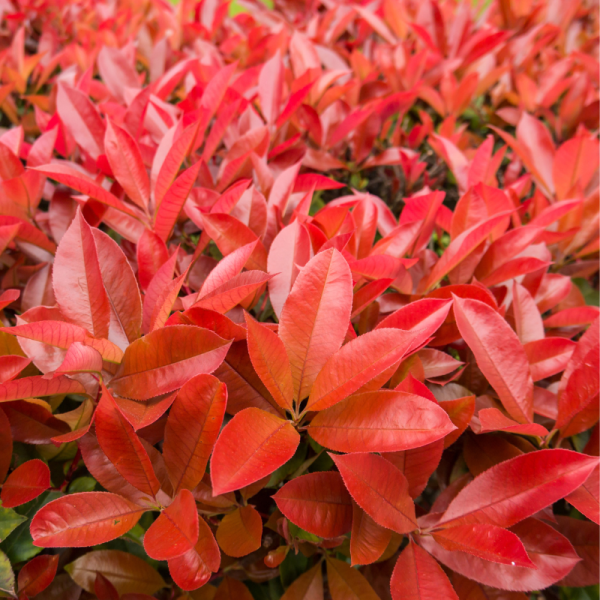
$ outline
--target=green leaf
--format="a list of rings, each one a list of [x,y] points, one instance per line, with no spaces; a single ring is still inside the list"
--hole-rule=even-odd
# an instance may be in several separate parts
[[[24,521],[28,519],[26,517],[19,514],[12,509],[8,508],[0,507],[0,542],[6,539],[12,532],[16,528]]]
[[[68,491],[70,493],[86,492],[93,491],[96,485],[96,480],[92,477],[86,476],[85,476],[74,479],[69,486]]]
[[[0,543],[0,548],[8,557],[13,564],[23,562],[32,558],[41,552],[44,548],[33,546],[32,539],[29,528],[29,521],[37,512],[44,505],[62,496],[62,492],[55,491],[45,493],[41,495],[36,499],[17,508],[16,512],[25,517],[27,521],[20,524],[10,536],[9,538]]]
[[[283,586],[286,589],[309,568],[309,559],[301,553],[288,552],[286,557],[280,566],[280,575]]]
[[[11,564],[8,558],[4,553],[0,552],[0,592],[5,592],[14,596],[15,577],[12,569]]]
[[[319,543],[323,540],[321,538],[300,528],[290,521],[288,521],[288,526],[290,534],[294,537],[308,541],[314,543]]]

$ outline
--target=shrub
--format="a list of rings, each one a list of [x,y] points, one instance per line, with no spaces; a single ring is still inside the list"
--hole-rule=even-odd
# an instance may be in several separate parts
[[[598,583],[598,371],[599,355],[598,262],[598,33],[594,5],[564,1],[468,3],[378,0],[369,4],[276,1],[274,9],[250,0],[227,2],[185,0],[176,7],[160,0],[118,0],[111,2],[13,0],[2,4],[0,179],[0,242],[2,250],[0,396],[0,596],[49,599],[141,600],[145,598],[331,600],[525,599],[535,590],[552,599]]]

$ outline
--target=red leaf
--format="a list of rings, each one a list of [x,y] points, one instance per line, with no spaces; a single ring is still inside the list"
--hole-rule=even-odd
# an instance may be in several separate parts
[[[102,573],[98,572],[94,583],[94,592],[98,599],[99,600],[119,600],[119,594],[115,587],[107,578],[102,575]]]
[[[258,244],[258,239],[248,244],[238,248],[226,256],[220,261],[216,265],[210,272],[203,283],[197,298],[197,302],[217,289],[228,283],[231,279],[240,274]]]
[[[392,531],[379,525],[366,513],[353,502],[352,532],[350,539],[350,543],[351,563],[353,567],[355,564],[364,565],[371,564],[379,559],[387,547],[392,537]]]
[[[308,429],[310,436],[325,447],[342,452],[392,452],[414,448],[428,444],[444,437],[455,428],[443,410],[430,401],[416,395],[398,391],[380,390],[355,395],[320,413],[314,417]]]
[[[440,520],[439,525],[470,523],[487,523],[503,527],[509,527],[525,519],[569,494],[584,482],[598,463],[598,458],[582,455],[572,451],[559,449],[530,452],[498,464],[478,476],[455,497]]]
[[[12,380],[31,363],[31,360],[23,356],[15,355],[5,355],[0,357],[0,383],[5,383]]]
[[[454,312],[460,333],[473,352],[479,367],[499,396],[508,413],[518,422],[524,423],[533,421],[533,383],[529,372],[527,356],[515,333],[506,322],[496,311],[479,301],[459,298],[454,296]]]
[[[263,271],[267,271],[267,253],[264,246],[253,231],[236,218],[228,214],[202,214],[202,222],[205,231],[214,242],[222,254],[226,256],[245,245],[256,242],[256,246],[248,262],[248,268]]]
[[[215,445],[211,461],[211,478],[214,495],[218,495],[239,489],[265,477],[287,462],[294,454],[300,441],[300,436],[289,422],[257,408],[248,408],[237,414],[223,429]]]
[[[600,524],[600,487],[599,480],[600,468],[598,464],[583,484],[565,498],[565,499],[584,515],[597,524]]]
[[[105,205],[113,208],[137,219],[139,218],[135,211],[130,208],[115,196],[104,188],[90,177],[84,174],[67,163],[54,162],[54,163],[30,169],[41,173]]]
[[[103,451],[119,472],[129,483],[147,495],[154,497],[160,489],[160,484],[155,474],[149,457],[140,440],[131,426],[122,415],[109,391],[102,385],[102,396],[95,414],[96,435]]]
[[[556,516],[558,531],[570,541],[581,560],[565,578],[558,583],[562,586],[571,586],[575,587],[593,585],[597,585],[600,574],[600,565],[599,529],[596,524],[565,516]]]
[[[493,431],[504,431],[516,434],[534,436],[544,437],[548,435],[547,429],[540,424],[532,423],[520,424],[505,416],[502,412],[495,408],[487,408],[479,411],[477,416],[481,424],[481,430],[476,433],[485,433]]]
[[[20,325],[10,328],[2,328],[0,331],[9,332],[15,336],[40,342],[66,351],[75,343],[79,342],[98,351],[104,360],[108,362],[117,363],[121,362],[123,354],[119,347],[105,339],[99,340],[94,338],[82,327],[61,321],[44,320]],[[52,392],[45,394],[40,391],[27,397],[52,394],[61,392]],[[16,380],[10,383],[16,384],[27,380]],[[74,391],[64,393],[78,393]],[[77,384],[73,380],[71,384]]]
[[[216,533],[216,538],[220,547],[228,556],[235,557],[243,557],[260,548],[263,528],[261,516],[252,506],[243,506],[222,518]]]
[[[409,494],[414,500],[422,493],[426,486],[429,479],[436,469],[441,459],[444,448],[444,441],[441,439],[421,447],[397,452],[382,453],[383,457],[390,462],[404,474],[409,483]]]
[[[143,210],[147,210],[150,197],[150,184],[147,173],[138,144],[126,130],[108,120],[104,142],[106,155],[114,176],[130,199]]]
[[[93,228],[92,233],[94,238],[102,280],[108,298],[110,309],[110,321],[108,338],[123,350],[132,342],[139,338],[141,334],[142,308],[141,298],[134,272],[129,262],[116,242],[106,234],[98,229]]]
[[[450,600],[458,600],[458,597],[446,575],[440,566],[432,556],[411,541],[399,556],[391,578],[391,590],[393,600],[435,600],[441,597]]]
[[[344,258],[337,250],[332,249],[319,254],[309,261],[297,278],[281,313],[279,335],[290,359],[296,400],[300,401],[307,396],[318,374],[326,362],[340,347],[345,337],[350,317],[352,300],[352,286],[350,270]]]
[[[278,507],[285,516],[296,525],[312,534],[325,538],[336,538],[350,531],[352,524],[352,501],[339,474],[334,472],[317,472],[298,477],[285,484],[273,497]]]
[[[378,524],[399,533],[407,533],[417,528],[414,503],[408,494],[408,483],[404,475],[389,462],[380,456],[367,453],[358,453],[346,455],[330,455],[341,473],[344,483],[358,505]]]
[[[480,223],[477,224],[462,232],[459,236],[455,238],[444,252],[427,278],[418,286],[425,292],[429,291],[473,252],[494,232],[499,224],[508,216],[509,212],[504,212],[493,216]]]
[[[245,316],[247,328],[248,351],[254,368],[257,373],[277,404],[285,410],[293,412],[293,399],[294,393],[290,363],[284,345],[278,335],[256,321],[246,313]]]
[[[182,489],[168,507],[162,511],[158,518],[153,522],[144,535],[144,548],[149,556],[156,560],[169,560],[192,550],[198,541],[199,533],[199,519],[194,497],[189,490]]]
[[[193,490],[201,481],[212,450],[221,428],[227,402],[227,387],[213,376],[202,374],[194,377],[184,384],[176,397],[166,422],[163,451],[166,466],[175,492],[184,489]]]
[[[494,525],[481,523],[475,524],[460,525],[432,532],[433,537],[444,549],[452,551],[459,551],[474,555],[485,560],[503,564],[531,568],[535,567],[518,537],[510,531]]]
[[[96,338],[108,338],[110,315],[109,303],[103,284],[94,238],[90,227],[83,217],[81,210],[78,211],[73,222],[63,237],[56,253],[53,270],[53,283],[55,295],[62,312],[67,315],[70,321],[88,330]]]
[[[159,207],[176,180],[179,170],[186,157],[191,153],[196,143],[201,123],[201,118],[197,118],[193,123],[186,127],[176,139],[174,139],[163,161],[153,186],[155,205]]]
[[[32,597],[40,593],[48,587],[54,579],[58,567],[59,555],[42,555],[34,558],[24,565],[19,572],[18,579],[18,587],[19,595],[23,595],[26,597]]]
[[[4,507],[9,508],[16,507],[32,500],[38,496],[50,487],[50,472],[48,466],[42,461],[38,459],[33,459],[22,464],[13,471],[3,484],[0,498]]]
[[[176,393],[171,394],[151,399],[145,402],[140,402],[118,397],[114,397],[115,402],[120,412],[132,426],[135,431],[142,429],[156,422],[172,405],[175,399]]]
[[[315,380],[305,410],[318,411],[329,408],[355,392],[368,382],[399,362],[409,351],[414,344],[415,335],[401,330],[391,329],[378,329],[360,336],[346,344],[332,356],[325,364]]]
[[[157,272],[169,258],[169,254],[164,242],[159,236],[149,229],[145,229],[138,242],[137,249],[138,277],[142,290],[146,290]]]
[[[62,123],[82,149],[86,151],[95,161],[104,151],[104,123],[96,108],[89,99],[87,95],[72,87],[59,83],[56,99],[56,105],[58,114]]]
[[[414,330],[419,334],[418,339],[414,340],[413,350],[417,348],[437,331],[446,319],[452,306],[452,302],[446,299],[426,298],[408,304],[393,313],[384,319],[377,325],[375,329],[386,328],[396,328],[404,330]]]
[[[221,557],[218,545],[209,527],[203,518],[199,518],[199,538],[195,546],[184,554],[168,561],[168,565],[171,576],[178,586],[187,591],[194,590],[204,585],[210,578],[213,572],[218,572],[220,565]]]
[[[138,521],[145,509],[115,494],[104,492],[88,492],[64,496],[47,504],[38,511],[32,520],[30,529],[34,545],[40,547],[84,547],[102,544],[117,538],[129,531]]]
[[[192,308],[197,307],[215,311],[224,314],[239,304],[251,300],[258,292],[258,290],[264,289],[264,285],[272,277],[263,271],[254,270],[241,273],[233,277],[227,282],[215,289],[195,303]]]
[[[223,361],[231,343],[224,340],[211,331],[192,326],[176,325],[157,330],[131,344],[126,350],[121,364],[111,384],[111,389],[118,394],[136,400],[144,400],[179,389],[196,374],[213,372]]]
[[[192,189],[202,165],[202,161],[197,161],[196,163],[181,173],[171,184],[158,205],[154,220],[154,230],[159,237],[166,242],[169,238],[179,215]]]
[[[457,573],[483,584],[496,588],[513,591],[532,591],[546,588],[563,578],[571,571],[579,559],[570,542],[549,525],[531,518],[511,528],[512,532],[519,537],[536,569],[495,563],[456,550],[452,551],[445,550],[429,537],[420,537],[419,544],[445,565]]]
[[[12,460],[13,444],[10,421],[8,419],[5,412],[0,407],[0,482],[3,482],[9,470]]]
[[[274,239],[269,250],[267,265],[268,272],[273,276],[269,283],[269,297],[275,313],[280,319],[282,310],[301,268],[307,264],[311,257],[311,251],[310,238],[306,228],[297,220],[281,230]]]
[[[280,110],[284,79],[285,68],[278,50],[273,57],[264,63],[259,76],[258,89],[261,111],[269,125],[273,124],[277,119]]]

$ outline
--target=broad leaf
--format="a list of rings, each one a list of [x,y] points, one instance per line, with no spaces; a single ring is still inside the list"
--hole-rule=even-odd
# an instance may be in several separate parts
[[[454,297],[454,312],[459,331],[473,353],[479,367],[498,395],[508,413],[519,423],[533,422],[533,383],[528,367],[527,357],[519,340],[514,332],[502,317],[494,310],[485,304],[476,300],[465,299]]]
[[[229,348],[230,344],[211,331],[192,326],[178,325],[157,330],[131,344],[126,350],[121,364],[114,378],[110,384],[112,390],[118,394],[136,400],[145,400],[158,395],[170,392],[181,387],[196,374],[213,372],[222,362]]]
[[[411,541],[399,556],[391,578],[391,590],[393,600],[435,600],[441,596],[450,600],[459,600],[445,572],[432,556]]]
[[[191,378],[179,391],[172,406],[166,423],[163,448],[165,463],[175,492],[184,489],[192,490],[201,482],[212,450],[221,428],[227,402],[227,387],[213,376],[202,374]]]
[[[32,520],[30,529],[34,545],[40,547],[82,547],[98,545],[115,539],[128,532],[138,521],[145,509],[115,494],[104,492],[88,492],[68,495],[51,502],[38,511]]]
[[[290,521],[306,531],[323,538],[335,538],[348,532],[352,525],[352,501],[339,474],[334,472],[324,472],[322,473],[312,473],[295,478],[284,485],[273,497],[279,509]]]
[[[394,452],[424,446],[442,438],[456,429],[444,411],[431,401],[410,393],[388,390],[381,390],[357,394],[320,413],[314,417],[308,428],[310,436],[322,445],[333,450],[344,452]]]
[[[12,508],[33,500],[43,492],[50,487],[50,471],[46,463],[38,459],[33,459],[22,464],[11,473],[2,486],[0,497],[3,507],[8,508]]]
[[[598,463],[598,458],[582,455],[572,451],[559,449],[530,452],[503,462],[489,469],[480,475],[457,495],[450,504],[438,524],[446,526],[470,523],[486,523],[504,527],[509,527],[525,519],[569,494],[584,482]]]
[[[149,556],[157,560],[166,560],[178,557],[193,549],[198,541],[199,531],[199,519],[194,498],[190,490],[182,489],[168,507],[164,509],[157,519],[153,522],[144,535],[144,548]]]
[[[245,556],[259,549],[261,545],[261,541],[263,528],[261,516],[252,506],[242,506],[229,514],[224,516],[220,523],[216,533],[216,538],[219,545],[225,554],[232,557],[240,557]]]
[[[330,357],[340,348],[347,331],[352,302],[352,287],[350,270],[344,258],[337,250],[331,249],[316,256],[306,265],[296,280],[282,311],[280,320],[279,335],[285,346],[291,365],[295,396],[299,401],[307,397],[319,372]]]
[[[119,472],[129,483],[145,494],[154,497],[161,488],[149,457],[142,443],[130,424],[123,416],[110,392],[102,384],[102,396],[95,414],[95,422],[98,441],[103,451]]]
[[[96,247],[92,230],[79,210],[73,222],[59,244],[53,268],[53,283],[55,295],[62,312],[72,322],[86,329],[93,336],[99,338],[108,338],[110,318],[110,308],[107,295],[103,285]]]
[[[346,344],[328,360],[315,380],[305,410],[318,411],[329,408],[355,392],[364,385],[400,361],[413,345],[415,336],[408,332],[391,329],[380,329],[362,335]]]
[[[358,453],[345,455],[330,455],[338,468],[348,490],[358,505],[378,524],[399,533],[407,533],[417,528],[414,504],[408,493],[408,483],[404,475],[389,462],[377,455],[366,453]]]
[[[93,594],[96,573],[101,572],[114,586],[120,594],[134,593],[144,593],[149,595],[153,594],[165,586],[165,582],[158,572],[146,561],[130,553],[117,550],[99,550],[86,553],[64,568],[76,583],[87,591]]]
[[[237,414],[223,429],[216,443],[211,460],[211,477],[214,495],[218,495],[242,488],[268,475],[284,464],[293,456],[300,441],[300,437],[289,421],[285,421],[271,414],[257,408],[248,408]]]
[[[245,317],[247,328],[248,351],[254,369],[279,406],[291,412],[293,408],[293,399],[294,393],[290,363],[284,345],[279,336],[253,319],[246,313]]]

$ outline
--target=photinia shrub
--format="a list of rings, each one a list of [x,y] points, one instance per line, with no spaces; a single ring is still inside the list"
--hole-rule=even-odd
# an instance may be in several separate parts
[[[257,0],[182,0],[176,7],[160,0],[3,0],[0,35],[0,596],[13,598],[127,600],[460,600],[597,597],[599,577],[599,172],[598,22],[594,3],[560,0],[471,2],[390,0],[342,3],[277,0],[272,8]]]

